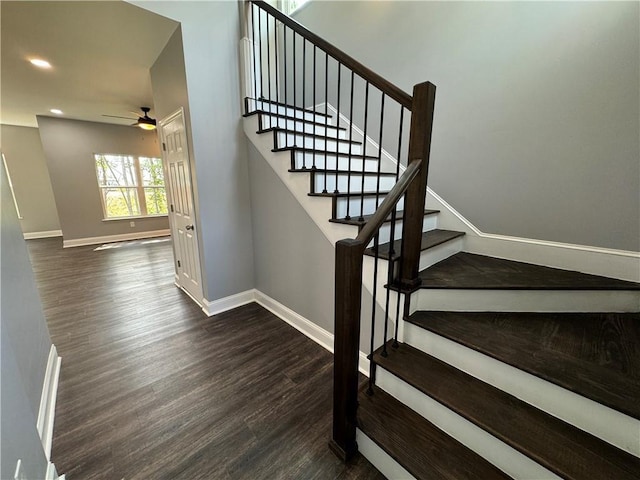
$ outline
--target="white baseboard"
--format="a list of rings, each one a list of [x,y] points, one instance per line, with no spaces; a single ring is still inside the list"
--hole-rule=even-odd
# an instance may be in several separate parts
[[[35,239],[46,238],[59,237],[63,235],[61,230],[52,230],[48,231],[28,232],[24,232],[24,240]]]
[[[465,232],[465,251],[518,261],[620,279],[640,282],[640,252],[621,250],[518,237],[486,233],[480,230],[435,192],[428,187],[427,202],[428,207],[440,210],[438,221],[439,228],[447,228]]]
[[[56,345],[52,345],[50,351],[45,375],[37,421],[37,430],[41,439],[47,460],[50,459],[51,453],[56,400],[61,363],[61,358],[57,354]]]
[[[75,247],[105,243],[112,243],[117,242],[159,237],[170,236],[170,230],[168,229],[161,230],[138,232],[106,236],[90,237],[68,240],[63,240],[63,248]]]
[[[255,301],[255,289],[248,290],[212,301],[203,298],[202,305],[203,303],[202,309],[205,314],[210,317]]]
[[[269,296],[258,290],[254,290],[255,294],[255,301],[309,338],[323,347],[330,352],[334,354],[334,335]],[[365,353],[361,351],[359,353],[359,371],[365,376],[369,377],[369,361]]]
[[[256,289],[252,289],[211,302],[204,300],[203,312],[208,316],[212,316],[241,306],[252,302],[256,302],[266,309],[327,350],[332,353],[334,352],[334,335],[271,297]],[[369,373],[369,361],[365,353],[361,351],[359,353],[359,371],[364,375],[368,377]]]

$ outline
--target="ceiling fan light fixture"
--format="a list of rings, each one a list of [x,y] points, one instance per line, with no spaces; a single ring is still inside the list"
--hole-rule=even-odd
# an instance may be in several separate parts
[[[143,118],[138,119],[137,126],[144,130],[155,130],[156,128],[155,120]]]

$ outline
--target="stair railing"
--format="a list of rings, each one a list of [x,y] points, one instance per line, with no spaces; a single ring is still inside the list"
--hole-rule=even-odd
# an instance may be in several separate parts
[[[356,421],[364,256],[372,256],[372,279],[372,296],[369,346],[369,360],[378,346],[386,356],[389,337],[393,339],[390,345],[397,345],[400,314],[401,293],[408,293],[419,285],[419,264],[436,86],[428,82],[415,85],[411,96],[277,9],[263,1],[246,1],[247,33],[251,38],[249,94],[245,101],[246,112],[259,111],[259,129],[272,130],[279,136],[276,150],[291,150],[302,152],[302,169],[322,175],[318,194],[346,198],[346,207],[335,215],[360,227],[360,231],[356,239],[345,239],[336,243],[333,432],[330,447],[340,457],[346,461],[356,453]],[[387,251],[380,250],[381,228],[390,221]],[[383,325],[376,325],[379,295],[384,299]],[[374,363],[370,362],[368,392],[373,393]],[[385,284],[397,291],[395,302],[391,302],[391,288],[384,294],[378,294]],[[307,132],[307,125],[314,134],[308,137],[290,131]],[[388,260],[385,278],[380,258]],[[390,177],[394,180],[392,188],[382,186]],[[355,151],[355,139],[362,142],[361,151]],[[393,317],[394,333],[389,333],[389,323]],[[401,236],[395,224],[402,220]],[[347,137],[339,140],[341,128]],[[315,133],[319,123],[323,134]]]

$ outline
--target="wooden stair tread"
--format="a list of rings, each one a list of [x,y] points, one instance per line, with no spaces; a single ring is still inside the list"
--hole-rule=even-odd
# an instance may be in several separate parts
[[[351,193],[343,192],[339,192],[337,193],[333,192],[321,193],[323,192],[308,193],[309,196],[339,197],[362,197],[360,196],[369,197],[373,197],[377,196],[381,197],[381,201],[383,196],[389,193],[389,191],[386,190],[378,192],[373,191],[361,192],[349,192]]]
[[[482,289],[524,289],[547,290],[640,290],[640,284],[626,281],[566,270],[559,269],[469,253],[460,252],[420,272],[422,283],[421,288]]]
[[[382,357],[379,350],[374,353],[374,361],[379,365],[416,388],[563,478],[570,479],[637,479],[640,471],[640,459],[619,449],[548,414],[423,352],[402,343],[396,350],[388,344],[388,357]]]
[[[358,426],[365,434],[399,463],[410,473],[418,479],[432,480],[445,479],[449,480],[472,479],[506,479],[510,477],[475,453],[436,427],[418,414],[375,386],[374,395],[370,396],[363,391],[359,394]]]
[[[421,247],[421,251],[423,251],[459,237],[460,237],[466,234],[463,232],[454,231],[439,229],[435,229],[423,233],[422,236]],[[389,252],[390,242],[379,245],[378,251],[380,258],[388,260],[389,258]],[[396,260],[399,256],[402,240],[400,239],[394,241],[394,249],[393,260]],[[374,256],[373,248],[366,248],[365,255]]]
[[[319,149],[313,149],[302,147],[285,147],[276,151],[293,151],[305,153],[309,153],[316,154],[329,157],[331,156],[345,158],[349,158],[361,160],[372,160],[379,161],[379,158],[375,156],[359,154],[352,154],[340,152],[331,151]]]
[[[640,321],[640,314],[604,313],[547,313],[461,312],[418,311],[406,319],[413,324],[475,350],[640,420]]]
[[[321,135],[307,132],[293,130],[285,128],[279,127],[268,129],[276,134],[281,132],[286,134],[297,135],[325,140],[335,141],[337,142],[355,145],[362,145],[362,142],[360,141],[338,138],[339,137]],[[348,152],[345,154],[349,155]]]
[[[333,174],[346,175],[350,172],[352,176],[358,175],[362,175],[363,171],[353,170],[349,171],[344,169],[323,169],[310,167],[305,169],[290,169],[287,171],[294,173],[312,173]],[[397,174],[390,172],[380,172],[364,171],[365,176],[377,177],[379,175],[382,177],[395,177]]]
[[[260,108],[248,111],[248,105],[249,101],[254,101],[256,105],[260,102],[263,106],[266,104],[284,107],[289,109],[307,113],[313,114],[327,118],[332,118],[332,115],[323,113],[308,109],[270,100],[262,99],[264,100],[247,97],[245,97],[245,117],[254,115],[258,113],[262,113],[269,114],[275,113],[268,110],[260,109]]]
[[[345,127],[341,127],[327,123],[320,122],[316,121],[297,117],[280,113],[265,111],[257,111],[251,113],[253,114],[258,113],[264,115],[272,117],[276,117],[283,120],[288,121],[293,121],[297,123],[310,124],[321,127],[326,127],[343,131],[347,131]],[[260,132],[264,132],[269,131],[277,127],[273,126],[259,131]]]
[[[361,227],[365,225],[373,216],[372,214],[362,216],[362,220],[358,219],[361,217],[355,216],[348,219],[344,218],[332,219],[329,220],[330,222],[357,226]],[[433,215],[439,213],[439,210],[424,209],[424,216]],[[401,210],[396,213],[396,221],[403,220],[404,212]],[[391,221],[391,215],[385,221],[386,224]]]

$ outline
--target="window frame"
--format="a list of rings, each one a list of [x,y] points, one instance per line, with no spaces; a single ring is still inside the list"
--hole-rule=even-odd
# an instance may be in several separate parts
[[[169,204],[166,189],[166,185],[164,163],[162,158],[146,155],[140,155],[116,153],[93,153],[93,159],[94,169],[96,177],[97,185],[102,207],[103,221],[111,221],[163,217],[167,217],[169,212]],[[98,157],[127,157],[133,159],[135,179],[135,185],[102,186],[100,182],[100,174],[98,170]],[[138,214],[122,216],[108,216],[105,193],[105,190],[116,189],[135,190],[135,194],[139,211]],[[140,167],[140,159],[151,159],[160,161],[162,165],[162,176],[163,186],[147,185],[143,185],[142,170]],[[149,214],[145,192],[146,189],[164,189],[167,208],[166,213]]]

